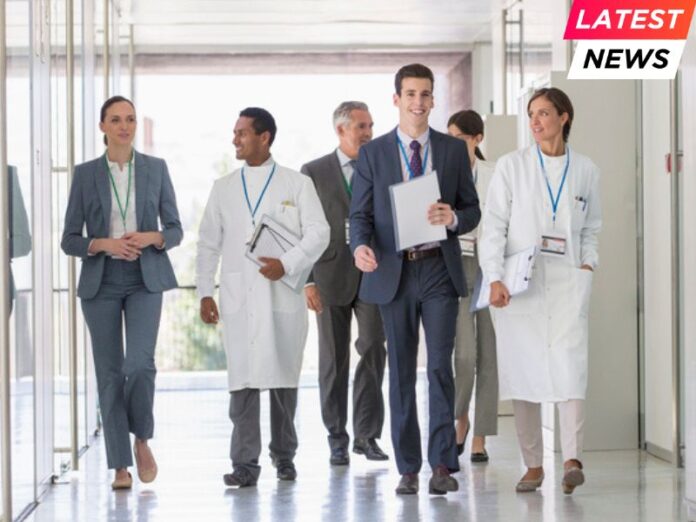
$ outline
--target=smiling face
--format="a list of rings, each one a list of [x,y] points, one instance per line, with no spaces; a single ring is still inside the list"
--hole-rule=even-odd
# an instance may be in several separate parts
[[[253,126],[253,118],[242,116],[237,121],[234,128],[234,133],[233,144],[235,148],[236,158],[241,160],[245,160],[251,165],[261,164],[269,154],[270,144],[269,146],[270,132],[264,132],[257,134]]]
[[[109,146],[115,146],[120,147],[131,146],[136,132],[137,124],[135,110],[131,104],[124,101],[114,103],[107,108],[104,120],[99,125],[100,130],[104,133]]]
[[[427,78],[407,77],[402,80],[400,94],[394,94],[393,100],[395,106],[399,108],[400,125],[415,129],[425,130],[427,128],[429,115],[434,105],[432,88],[433,90],[433,86],[431,80]]]
[[[535,141],[538,143],[555,141],[562,137],[563,132],[563,128],[569,117],[567,113],[559,114],[553,103],[544,96],[540,96],[531,102],[528,113],[529,119],[529,126]]]
[[[369,112],[364,110],[355,109],[350,112],[350,121],[344,124],[339,124],[336,129],[339,138],[340,148],[346,155],[352,159],[357,159],[360,147],[372,139],[373,121]]]

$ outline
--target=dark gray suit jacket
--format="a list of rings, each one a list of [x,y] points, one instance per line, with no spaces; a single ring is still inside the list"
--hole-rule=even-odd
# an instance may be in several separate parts
[[[353,179],[353,195],[351,203],[350,220],[351,235],[350,242],[351,252],[361,245],[369,245],[375,252],[379,267],[373,272],[363,274],[360,291],[360,298],[368,303],[385,304],[391,302],[396,294],[400,282],[403,263],[403,252],[396,252],[394,228],[389,191],[390,186],[403,181],[403,177],[395,129],[361,147],[356,172]],[[448,272],[459,295],[467,296],[466,285],[460,259],[461,253],[458,236],[474,229],[480,220],[479,202],[472,177],[466,144],[462,141],[431,129],[430,136],[433,169],[437,172],[442,202],[448,203],[455,211],[458,221],[457,231],[448,231],[446,239],[439,242]]]
[[[341,306],[351,304],[357,295],[360,279],[360,272],[354,265],[353,258],[345,236],[345,221],[348,217],[350,201],[345,188],[343,173],[335,151],[301,166],[301,172],[309,176],[313,181],[330,227],[330,242],[325,252],[315,264],[307,282],[314,282],[318,287],[323,303],[332,306]]]
[[[105,253],[88,256],[89,243],[94,239],[109,237],[111,206],[111,187],[104,155],[96,159],[76,166],[69,196],[61,247],[66,254],[81,257],[82,266],[78,288],[78,296],[83,299],[93,298],[100,289],[104,267]],[[161,250],[151,246],[143,250],[140,259],[141,270],[145,287],[151,292],[160,292],[177,287],[176,277],[166,251],[178,245],[183,237],[173,186],[164,160],[135,152],[135,203],[137,231],[161,231],[165,241],[165,248]]]

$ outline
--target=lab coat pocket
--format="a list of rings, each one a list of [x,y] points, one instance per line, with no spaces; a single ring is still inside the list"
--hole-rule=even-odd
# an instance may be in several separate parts
[[[575,231],[582,229],[585,223],[587,212],[587,202],[585,198],[579,199],[576,198],[573,207],[571,215],[571,229]]]
[[[276,207],[274,214],[274,218],[296,235],[301,236],[300,215],[299,210],[294,206],[286,203],[282,203]]]
[[[220,314],[225,315],[232,314],[238,311],[242,305],[244,298],[241,273],[237,272],[222,272],[220,278]]]
[[[582,317],[587,317],[589,313],[589,307],[591,295],[591,291],[593,276],[592,270],[578,269],[576,271],[576,295],[578,300],[579,314]]]

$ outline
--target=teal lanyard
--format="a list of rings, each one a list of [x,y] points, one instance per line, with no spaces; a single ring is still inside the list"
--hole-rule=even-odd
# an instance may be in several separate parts
[[[553,214],[553,223],[555,224],[557,211],[561,196],[567,176],[569,168],[570,150],[566,145],[566,161],[563,175],[556,197],[554,198],[549,179],[546,171],[544,161],[538,144],[537,146],[537,151],[540,164],[546,183],[549,196],[551,201]]]
[[[409,180],[414,178],[414,174],[411,168],[409,159],[401,139],[397,135],[397,140],[407,168],[409,175]],[[427,145],[426,145],[424,157],[422,165],[422,175],[425,175],[427,167],[427,163],[429,151],[429,141]]]
[[[247,205],[252,219],[252,223],[255,228],[256,225],[255,220],[255,216],[258,209],[274,174],[276,169],[276,163],[274,163],[271,171],[267,179],[259,197],[253,209],[250,201],[246,182],[245,178],[244,167],[242,167],[241,172],[244,193]]]
[[[125,209],[123,206],[120,198],[106,153],[105,154],[105,159],[109,176],[116,200],[118,205],[119,211],[123,225],[124,232],[127,232],[126,221],[130,198],[132,175],[132,166],[133,158],[128,163],[128,184],[126,198]]]

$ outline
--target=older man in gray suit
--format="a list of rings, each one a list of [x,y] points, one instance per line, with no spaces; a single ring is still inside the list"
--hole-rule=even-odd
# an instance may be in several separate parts
[[[312,178],[331,229],[329,247],[315,265],[305,289],[308,308],[316,312],[319,336],[319,381],[322,417],[327,430],[331,465],[345,465],[349,463],[348,449],[349,437],[346,432],[351,329],[351,314],[356,314],[358,335],[355,345],[361,359],[356,368],[353,387],[353,427],[354,435],[353,452],[364,455],[370,460],[388,460],[387,456],[375,441],[380,437],[384,419],[384,405],[381,389],[385,365],[385,338],[378,307],[361,301],[357,296],[361,274],[355,267],[348,244],[348,217],[351,194],[351,181],[360,146],[371,140],[373,123],[367,105],[361,102],[349,101],[340,104],[334,112],[333,122],[340,143],[336,150],[303,166],[300,170]]]

